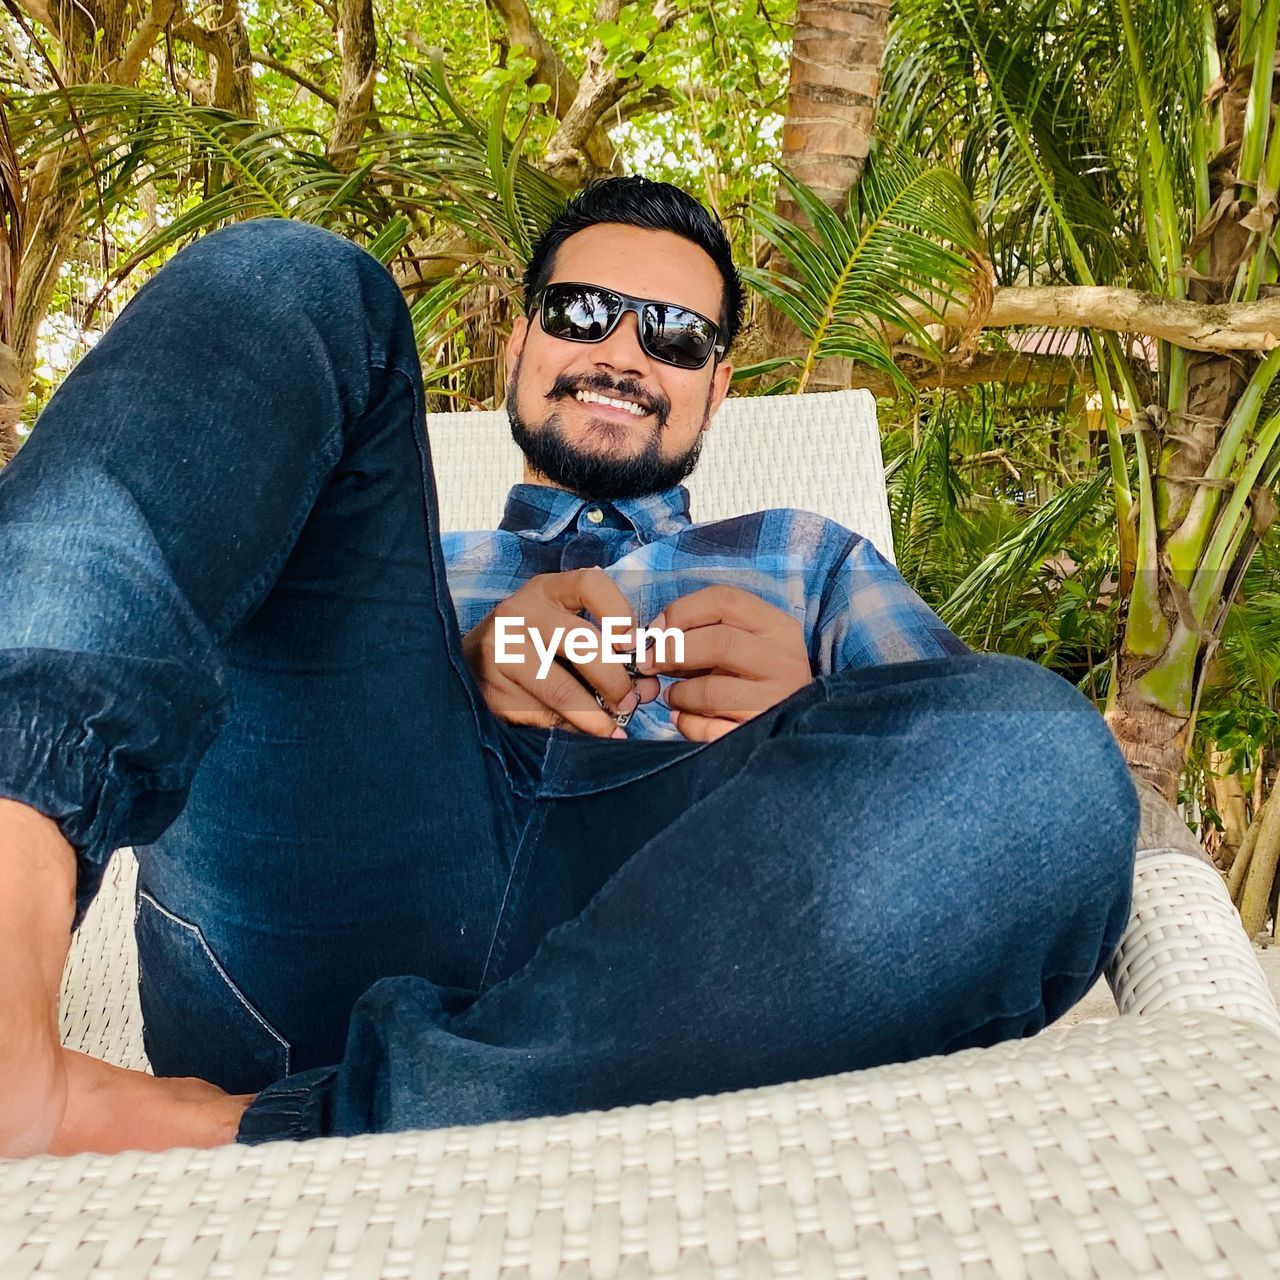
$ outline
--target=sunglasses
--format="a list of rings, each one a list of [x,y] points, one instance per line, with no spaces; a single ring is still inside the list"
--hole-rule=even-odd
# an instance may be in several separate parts
[[[726,345],[720,339],[720,328],[704,315],[674,304],[639,298],[586,283],[558,283],[547,285],[536,298],[541,326],[546,334],[563,340],[586,343],[600,342],[610,335],[627,311],[636,314],[641,348],[654,359],[686,370],[700,369],[714,353],[718,361],[725,353]]]

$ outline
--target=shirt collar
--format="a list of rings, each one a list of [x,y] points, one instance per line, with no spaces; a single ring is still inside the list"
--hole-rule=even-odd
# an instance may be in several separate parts
[[[691,525],[688,490],[682,485],[646,497],[618,499],[607,502],[589,502],[573,494],[550,486],[518,482],[509,492],[499,529],[539,541],[551,541],[568,527],[585,507],[596,506],[615,511],[629,523],[643,543],[669,535]]]

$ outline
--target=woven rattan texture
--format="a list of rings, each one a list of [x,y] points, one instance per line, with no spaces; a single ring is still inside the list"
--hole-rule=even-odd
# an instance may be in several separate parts
[[[1219,873],[1202,859],[1174,850],[1146,852],[1138,861],[1130,920],[1122,945],[1107,974],[1120,1011],[1147,1014],[1168,1010],[1205,1009],[1256,1020],[1280,1033],[1280,1014]]]
[[[279,1277],[710,1277],[1207,1277],[1272,1279],[1280,1238],[1280,1041],[1260,1027],[1211,1014],[1166,1014],[1087,1026],[990,1049],[804,1083],[675,1103],[472,1128],[243,1149],[0,1163],[0,1276]]]
[[[706,521],[774,507],[794,507],[822,514],[867,537],[891,560],[893,550],[873,396],[861,390],[814,395],[743,398],[726,400],[708,433],[697,470],[688,480],[693,520]],[[428,421],[442,527],[451,530],[495,528],[509,487],[522,478],[522,457],[511,438],[506,412],[431,414]]]
[[[104,883],[73,940],[63,977],[60,1000],[62,1041],[66,1045],[123,1067],[148,1069],[142,1038],[142,1021],[137,987],[138,965],[134,934],[136,863],[132,850],[122,849],[113,856]]]

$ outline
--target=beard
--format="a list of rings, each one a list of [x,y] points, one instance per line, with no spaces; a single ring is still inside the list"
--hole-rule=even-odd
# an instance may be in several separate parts
[[[569,440],[561,415],[553,410],[534,430],[517,410],[521,362],[517,360],[506,402],[512,435],[531,467],[553,483],[589,501],[644,497],[673,488],[691,475],[697,464],[704,439],[701,430],[690,449],[674,459],[661,456],[661,441],[670,411],[669,401],[646,392],[631,380],[614,380],[601,373],[558,377],[545,398],[552,402],[573,398],[580,390],[631,398],[650,411],[649,437],[640,452],[621,458],[587,450]],[[611,421],[601,421],[601,434],[609,439],[624,425]],[[702,426],[709,418],[711,395],[709,389]]]

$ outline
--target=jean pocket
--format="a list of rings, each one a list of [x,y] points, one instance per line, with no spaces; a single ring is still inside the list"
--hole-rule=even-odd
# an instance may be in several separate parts
[[[139,990],[146,1053],[157,1076],[197,1076],[233,1093],[256,1092],[290,1073],[291,1046],[245,996],[209,945],[200,927],[166,908],[146,890],[139,890],[135,923],[139,962]]]

